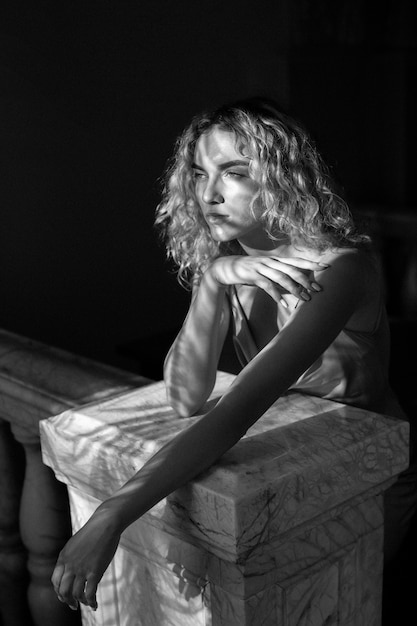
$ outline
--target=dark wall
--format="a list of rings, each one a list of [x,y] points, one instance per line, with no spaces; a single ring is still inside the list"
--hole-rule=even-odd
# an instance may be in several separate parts
[[[417,139],[415,110],[417,106],[416,73],[417,20],[412,0],[383,0],[376,5],[364,0],[347,0],[339,2],[328,0],[298,0],[292,4],[289,78],[291,108],[316,135],[327,159],[334,168],[335,175],[345,187],[348,198],[355,204],[375,204],[381,208],[415,206],[414,181],[417,162],[414,147]]]
[[[379,21],[369,14],[366,2],[242,0],[238,3],[218,0],[208,2],[159,0],[24,3],[19,1],[3,3],[0,13],[0,143],[2,203],[0,239],[0,287],[2,296],[0,327],[87,355],[113,361],[123,345],[174,330],[180,324],[188,304],[188,294],[178,287],[153,229],[154,210],[158,201],[159,179],[178,133],[198,109],[238,97],[263,92],[277,98],[309,126],[354,203],[405,204],[411,202],[411,173],[416,154],[410,147],[415,130],[411,76],[415,68],[415,46],[410,25],[411,2],[381,3]]]

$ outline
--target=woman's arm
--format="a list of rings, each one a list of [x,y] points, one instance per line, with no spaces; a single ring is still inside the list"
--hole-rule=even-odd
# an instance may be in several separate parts
[[[112,509],[122,530],[164,497],[206,469],[245,434],[248,429],[298,378],[325,350],[345,326],[349,319],[364,299],[364,269],[359,255],[347,254],[339,257],[333,261],[332,269],[322,277],[323,292],[297,308],[292,318],[274,338],[240,373],[215,407],[161,449],[119,492],[99,508]],[[132,492],[139,497],[131,500]],[[123,504],[115,505],[116,499]]]
[[[203,275],[199,286],[194,288],[190,309],[182,327],[165,360],[164,371],[168,402],[181,416],[190,416],[197,412],[209,396],[214,386],[219,359],[229,324],[230,315],[226,295],[226,288],[230,285],[242,284],[255,286],[265,291],[277,302],[281,301],[282,293],[288,293],[310,299],[309,292],[320,290],[318,283],[308,275],[315,270],[323,270],[323,266],[316,262],[300,258],[255,257],[247,256],[227,256],[216,259]]]
[[[164,497],[189,481],[212,465],[223,453],[232,447],[272,404],[314,361],[334,339],[363,300],[364,273],[359,255],[347,254],[334,259],[331,270],[320,277],[324,292],[299,306],[290,321],[277,335],[239,374],[230,388],[213,409],[166,445],[130,480],[117,492],[100,506],[87,523],[67,544],[61,553],[52,579],[57,592],[65,602],[74,606],[78,600],[95,607],[95,596],[97,585],[114,554],[122,531]]]
[[[230,313],[226,300],[226,288],[214,279],[207,270],[201,280],[200,285],[194,287],[190,308],[181,330],[170,349],[164,362],[164,378],[166,386],[168,403],[174,408],[179,415],[187,417],[197,412],[209,396],[215,383],[218,362],[229,324]]]

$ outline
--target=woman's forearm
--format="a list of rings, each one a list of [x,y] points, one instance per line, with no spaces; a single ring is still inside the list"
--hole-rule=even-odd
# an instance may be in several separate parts
[[[105,516],[112,528],[121,533],[133,522],[139,518],[162,499],[206,470],[228,450],[239,441],[246,431],[250,423],[254,423],[261,413],[257,412],[250,413],[247,407],[230,406],[221,401],[211,412],[198,419],[188,428],[167,444],[144,465],[122,488],[103,503],[95,514]]]
[[[227,391],[212,410],[203,416],[197,419],[184,431],[178,435],[166,445],[155,455],[117,492],[100,506],[99,510],[111,520],[120,533],[130,524],[141,516],[162,499],[206,470],[228,450],[237,443],[250,427],[288,387],[290,381],[289,377],[295,373],[276,375],[272,366],[277,357],[265,349],[263,358],[257,357],[240,373]]]
[[[229,317],[225,304],[225,287],[216,282],[209,270],[203,276],[197,291],[194,295],[188,314],[182,328],[170,350],[166,358],[164,368],[164,378],[166,385],[168,401],[180,415],[190,416],[199,410],[213,389],[219,356],[223,345],[229,321]]]

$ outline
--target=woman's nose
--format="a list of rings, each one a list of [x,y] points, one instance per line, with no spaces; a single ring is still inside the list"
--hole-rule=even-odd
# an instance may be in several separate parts
[[[218,204],[224,202],[224,199],[219,188],[218,181],[208,181],[204,189],[202,197],[203,201],[207,204]]]

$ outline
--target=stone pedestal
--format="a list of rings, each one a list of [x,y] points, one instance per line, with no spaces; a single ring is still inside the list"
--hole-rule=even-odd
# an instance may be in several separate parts
[[[244,438],[207,472],[157,505],[125,531],[118,550],[99,587],[97,613],[83,607],[83,623],[89,626],[208,626],[269,626],[276,625],[297,626],[378,626],[381,612],[383,537],[383,492],[408,464],[408,425],[398,420],[305,395],[291,394],[279,400],[248,432]],[[151,455],[175,434],[188,426],[191,420],[179,419],[166,403],[163,383],[156,383],[110,400],[67,411],[40,423],[44,461],[68,487],[74,530],[84,523],[98,504],[136,472]],[[219,373],[212,401],[229,385],[233,376]]]

